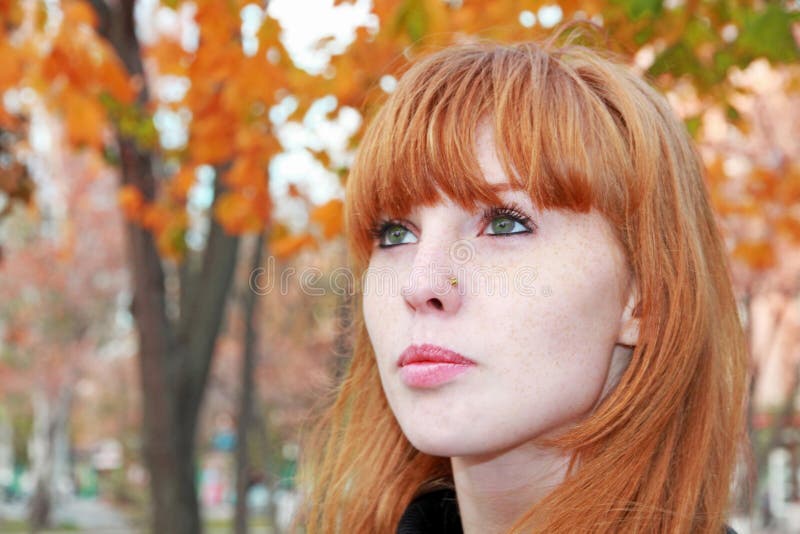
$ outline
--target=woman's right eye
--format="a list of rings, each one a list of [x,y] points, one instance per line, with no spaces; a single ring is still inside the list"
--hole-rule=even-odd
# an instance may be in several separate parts
[[[408,228],[396,221],[386,221],[378,226],[373,232],[373,237],[378,240],[378,246],[382,248],[387,248],[403,244],[413,243],[417,242],[417,238]]]

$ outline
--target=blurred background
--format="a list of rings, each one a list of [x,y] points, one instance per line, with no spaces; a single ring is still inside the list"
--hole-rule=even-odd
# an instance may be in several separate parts
[[[0,0],[0,532],[286,532],[300,495],[294,482],[300,427],[323,387],[333,382],[348,357],[349,291],[342,227],[343,186],[366,119],[392,90],[407,62],[427,50],[473,39],[513,41],[546,37],[560,22],[585,19],[603,28],[610,48],[664,92],[700,146],[714,207],[729,250],[741,316],[750,344],[751,379],[748,427],[753,450],[743,451],[729,522],[741,533],[800,532],[800,390],[800,1],[703,0],[373,0],[261,0]]]

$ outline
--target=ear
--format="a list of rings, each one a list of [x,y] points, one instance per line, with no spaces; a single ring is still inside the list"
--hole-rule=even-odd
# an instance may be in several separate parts
[[[632,277],[628,285],[628,290],[626,302],[623,312],[620,318],[620,328],[618,336],[617,343],[623,345],[633,347],[638,343],[639,333],[640,316],[639,296],[638,285]]]

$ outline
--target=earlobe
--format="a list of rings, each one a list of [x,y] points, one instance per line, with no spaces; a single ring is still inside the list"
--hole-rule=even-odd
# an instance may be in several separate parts
[[[635,281],[631,281],[629,288],[627,301],[620,320],[620,329],[617,342],[619,344],[633,347],[638,343],[640,318],[640,307],[638,286]]]

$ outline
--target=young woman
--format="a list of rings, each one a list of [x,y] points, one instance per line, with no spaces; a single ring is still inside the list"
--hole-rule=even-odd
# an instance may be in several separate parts
[[[729,280],[726,256],[704,186],[702,165],[688,135],[662,96],[618,63],[582,46],[519,45],[473,44],[445,49],[419,60],[405,74],[367,130],[347,183],[346,220],[357,288],[354,351],[346,373],[313,436],[305,445],[306,531],[312,533],[512,532],[723,533],[732,472],[742,432],[746,349]]]

